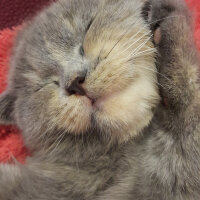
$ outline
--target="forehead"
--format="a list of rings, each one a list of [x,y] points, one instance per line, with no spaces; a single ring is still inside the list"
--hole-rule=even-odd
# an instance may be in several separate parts
[[[144,4],[144,0],[61,0],[54,3],[51,7],[41,14],[38,18],[37,24],[48,25],[46,28],[49,30],[48,27],[54,27],[61,32],[63,28],[67,28],[69,32],[76,33],[84,32],[86,28],[90,22],[95,20],[96,26],[97,24],[99,28],[109,26],[119,26],[123,23],[128,20],[133,20],[133,21],[137,18],[141,16],[141,11]]]
[[[141,14],[144,1],[138,0],[61,0],[56,3],[36,17],[29,27],[27,33],[25,49],[24,53],[31,64],[36,65],[40,64],[44,66],[52,67],[56,65],[56,62],[65,59],[65,61],[70,60],[76,54],[79,47],[83,45],[85,51],[89,57],[98,57],[100,52],[105,50],[106,48],[110,48],[114,43],[127,33],[128,37],[135,34],[139,29],[144,32],[148,30]]]
[[[78,42],[83,38],[87,31],[89,25],[92,24],[93,26],[93,30],[92,32],[94,37],[100,35],[105,29],[111,32],[117,29],[132,28],[136,21],[142,21],[141,13],[144,2],[140,0],[62,0],[57,2],[44,12],[43,12],[37,17],[35,19],[33,23],[32,28],[33,37],[39,36],[52,41],[50,42],[54,42],[59,40],[64,42],[69,45],[73,46],[74,42]]]

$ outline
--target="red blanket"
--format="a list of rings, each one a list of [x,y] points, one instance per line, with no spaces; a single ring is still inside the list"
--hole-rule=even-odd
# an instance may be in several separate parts
[[[16,25],[23,21],[23,19],[34,14],[39,8],[51,1],[52,0],[1,0],[1,4],[2,6],[0,14],[0,29],[4,28],[4,29],[0,31],[0,93],[6,88],[6,84],[7,74],[9,67],[9,57],[10,53],[17,31],[20,27]],[[20,162],[24,163],[27,156],[29,154],[27,149],[24,147],[22,138],[20,132],[16,127],[10,126],[0,126],[0,162],[11,162],[13,157]],[[187,0],[190,7],[193,10],[196,17],[196,22],[195,37],[197,45],[200,50],[200,0]],[[16,26],[12,28],[7,28],[5,27],[10,27],[15,25]],[[2,13],[2,8],[4,11]]]

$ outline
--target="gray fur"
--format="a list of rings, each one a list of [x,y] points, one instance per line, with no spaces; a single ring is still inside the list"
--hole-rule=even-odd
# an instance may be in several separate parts
[[[60,129],[55,125],[49,129],[48,124],[49,116],[47,104],[54,85],[43,91],[43,85],[52,84],[53,78],[56,82],[58,61],[47,50],[53,48],[66,53],[64,57],[70,61],[71,57],[79,62],[79,54],[74,58],[70,48],[76,51],[82,42],[86,26],[97,13],[99,0],[86,0],[82,1],[74,0],[66,2],[62,1],[41,14],[22,31],[17,43],[14,56],[11,64],[18,67],[11,70],[9,89],[1,97],[0,112],[2,122],[7,122],[15,123],[22,129],[26,145],[30,148],[33,153],[32,157],[27,159],[27,163],[23,165],[18,163],[14,166],[0,164],[0,200],[7,200],[123,200],[200,200],[200,178],[199,173],[200,169],[200,140],[199,134],[200,130],[199,123],[200,119],[199,104],[199,62],[197,52],[194,44],[191,23],[189,13],[182,0],[153,0],[148,20],[150,24],[158,19],[162,38],[157,47],[159,54],[157,60],[157,64],[159,72],[158,81],[161,86],[160,93],[165,102],[155,108],[155,113],[150,125],[144,129],[142,133],[126,142],[113,141],[96,125],[80,135],[75,135],[68,133],[61,137],[65,130]],[[78,17],[77,35],[71,35],[70,31],[66,31],[60,20],[63,16],[61,10],[71,10],[65,13],[67,18]],[[116,1],[108,0],[108,9],[105,15],[112,9],[122,6],[122,1]],[[55,32],[52,27],[60,31],[58,35],[51,34],[49,38],[51,46],[49,48],[44,48],[46,40],[42,37]],[[67,74],[74,70],[79,73],[85,66],[80,67],[79,63],[73,63],[73,70],[68,66]],[[129,6],[133,10],[138,1],[124,0],[124,7]],[[37,73],[40,77],[24,77],[25,72]],[[66,81],[65,70],[62,70],[60,86],[63,87],[63,81]],[[93,70],[95,64],[94,60],[86,70]],[[44,92],[32,99],[32,95],[40,90]],[[141,12],[145,2],[138,4]],[[57,45],[59,40],[63,40],[64,45]],[[180,17],[160,19],[164,17],[170,17],[175,15]],[[48,26],[47,22],[51,21],[54,26]],[[5,102],[5,96],[9,97],[9,101]],[[160,9],[166,11],[158,13]],[[156,25],[152,26],[153,32]],[[10,112],[5,112],[8,107]],[[112,23],[108,21],[108,26]]]

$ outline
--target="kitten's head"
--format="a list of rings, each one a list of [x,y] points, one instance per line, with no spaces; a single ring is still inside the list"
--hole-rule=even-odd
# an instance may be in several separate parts
[[[26,26],[19,36],[11,63],[11,68],[9,86],[6,92],[1,96],[0,111],[2,122],[14,122],[21,128],[26,137],[46,136],[54,130],[63,130],[70,135],[91,134],[98,130],[101,135],[121,142],[137,135],[150,121],[152,117],[152,110],[158,102],[159,97],[156,85],[155,50],[151,41],[151,35],[149,27],[141,15],[144,1],[138,0],[64,0],[56,3],[44,11]]]

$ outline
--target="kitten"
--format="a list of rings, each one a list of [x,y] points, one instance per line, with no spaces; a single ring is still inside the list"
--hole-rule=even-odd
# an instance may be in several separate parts
[[[12,67],[8,89],[1,97],[1,122],[16,123],[22,131],[26,145],[31,149],[33,155],[24,166],[18,164],[14,166],[0,165],[0,199],[4,200],[13,199],[19,200],[36,199],[56,200],[60,199],[113,200],[180,200],[184,199],[195,200],[200,199],[199,160],[199,110],[198,55],[194,44],[190,17],[186,6],[182,0],[153,0],[149,2],[136,0],[87,0],[81,1],[75,0],[58,2],[42,13],[25,27],[18,39],[12,60]],[[163,103],[158,105],[159,97],[156,85],[155,51],[151,39],[150,27],[154,33],[154,43],[158,50],[157,66],[159,71],[158,76],[158,82]],[[142,13],[148,14],[143,20]]]
[[[153,116],[153,110],[159,102],[155,61],[156,50],[152,42],[150,26],[143,17],[142,13],[146,0],[60,0],[42,12],[34,19],[26,24],[18,37],[11,61],[11,69],[8,89],[1,95],[0,104],[1,123],[14,123],[21,129],[26,146],[32,151],[32,157],[27,159],[27,163],[23,166],[19,164],[13,166],[0,164],[0,200],[23,200],[40,199],[45,200],[88,199],[95,199],[100,191],[104,191],[112,185],[118,177],[129,167],[128,163],[121,164],[121,158],[126,157],[125,150],[129,141],[137,137],[150,122]]]

